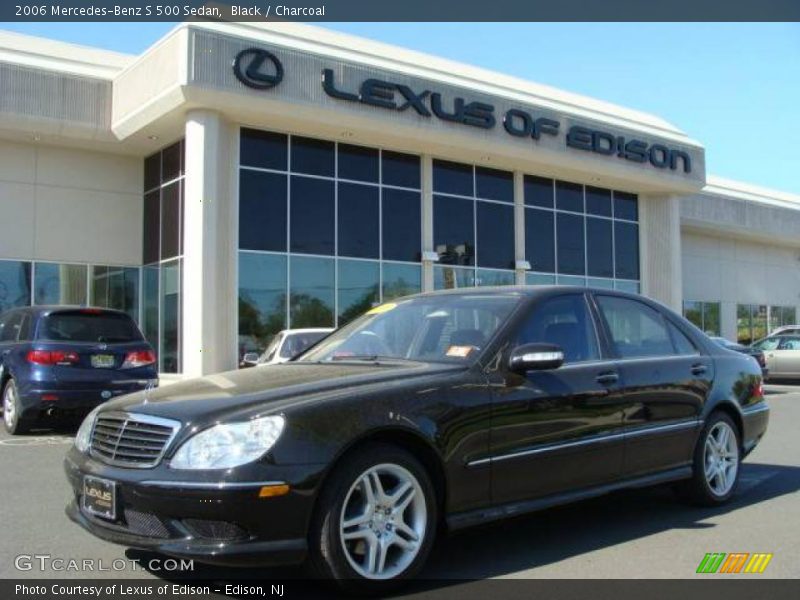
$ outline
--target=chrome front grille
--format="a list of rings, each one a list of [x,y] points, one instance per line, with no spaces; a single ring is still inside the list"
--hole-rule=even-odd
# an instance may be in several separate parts
[[[121,412],[104,412],[97,415],[92,433],[90,447],[90,455],[110,465],[135,468],[154,467],[161,459],[180,426],[180,422],[147,415]]]

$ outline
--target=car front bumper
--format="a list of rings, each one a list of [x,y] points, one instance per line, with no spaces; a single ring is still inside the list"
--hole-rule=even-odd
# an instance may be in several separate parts
[[[298,564],[305,560],[307,549],[307,532],[318,484],[323,474],[323,465],[280,467],[258,464],[245,465],[234,480],[227,471],[213,476],[209,472],[173,471],[163,464],[151,469],[120,468],[107,465],[72,448],[65,459],[64,467],[74,495],[66,510],[68,518],[94,535],[107,541],[131,547],[156,551],[169,556],[228,566],[264,566]],[[82,505],[83,481],[86,474],[116,482],[117,517],[114,521],[89,514]],[[274,497],[258,497],[263,484],[279,482],[289,484],[288,494]]]

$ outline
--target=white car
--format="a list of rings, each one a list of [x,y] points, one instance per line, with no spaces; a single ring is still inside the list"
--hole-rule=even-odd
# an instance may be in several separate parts
[[[800,325],[785,325],[777,328],[770,333],[770,337],[778,335],[800,335]]]
[[[243,362],[245,366],[263,366],[287,362],[304,351],[334,330],[333,328],[305,328],[284,330],[274,335],[263,354],[247,353],[244,357]]]

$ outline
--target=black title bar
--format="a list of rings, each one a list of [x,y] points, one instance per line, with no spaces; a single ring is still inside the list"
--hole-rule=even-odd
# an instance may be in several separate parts
[[[265,0],[45,0],[6,0],[0,4],[0,20],[9,22],[154,21],[180,21],[198,19],[233,21],[253,21],[278,20],[320,22],[352,21],[373,22],[477,21],[494,22],[530,21],[710,22],[756,21],[761,22],[800,21],[800,0],[479,0],[396,0],[286,0],[276,3]]]

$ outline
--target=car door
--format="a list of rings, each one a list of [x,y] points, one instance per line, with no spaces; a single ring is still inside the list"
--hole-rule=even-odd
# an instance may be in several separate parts
[[[752,347],[763,352],[767,367],[770,375],[775,376],[779,374],[778,357],[778,348],[782,338],[779,336],[773,336],[761,340],[753,344]]]
[[[492,499],[495,504],[511,503],[611,481],[620,476],[623,452],[621,399],[617,392],[618,373],[614,362],[604,358],[597,333],[596,323],[585,295],[579,292],[544,299],[533,306],[510,337],[506,356],[518,345],[540,342],[561,346],[565,356],[564,364],[556,369],[518,374],[507,368],[507,360],[502,362],[491,380],[494,396],[490,449],[492,476]]]
[[[800,337],[787,337],[781,338],[778,348],[774,351],[776,368],[775,374],[779,374],[784,377],[800,377]]]
[[[597,293],[595,299],[612,351],[618,359],[621,392],[624,400],[625,453],[623,472],[626,478],[685,465],[691,461],[699,424],[699,418],[713,381],[713,359],[701,351],[675,319],[651,305],[633,298]]]

